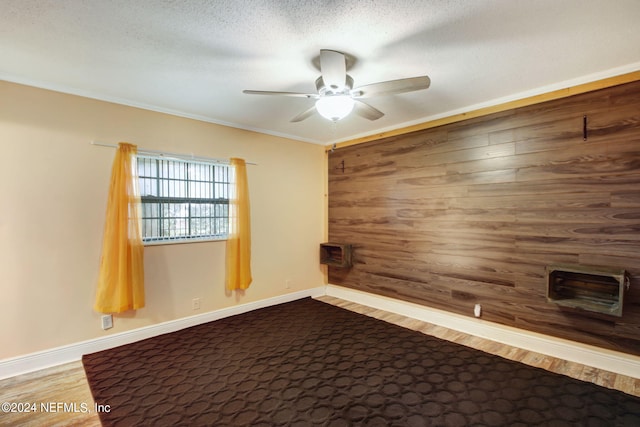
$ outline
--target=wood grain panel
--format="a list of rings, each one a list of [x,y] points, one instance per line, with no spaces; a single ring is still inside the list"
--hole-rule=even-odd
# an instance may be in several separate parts
[[[431,129],[440,128],[462,122],[469,122],[475,119],[500,116],[508,112],[521,110],[528,106],[545,105],[551,108],[557,104],[546,101],[568,99],[577,95],[640,80],[640,71],[633,72],[579,85],[508,102],[454,115],[393,130],[366,136],[334,145],[341,148],[355,145],[409,134]],[[617,95],[628,99],[627,94],[618,92],[606,95],[613,98]]]
[[[483,305],[483,318],[508,325],[640,355],[640,81],[582,94],[361,144],[342,147],[329,154],[329,240],[354,244],[354,265],[351,269],[329,268],[329,282],[471,316],[476,302]],[[587,313],[558,307],[546,301],[545,266],[556,263],[601,265],[628,269],[632,287],[625,295],[625,306],[622,318]],[[588,116],[588,139],[583,141],[583,115]]]

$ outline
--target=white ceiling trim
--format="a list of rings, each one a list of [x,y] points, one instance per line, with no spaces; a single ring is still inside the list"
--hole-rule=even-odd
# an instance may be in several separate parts
[[[96,100],[170,115],[214,124],[274,136],[304,142],[325,145],[322,141],[304,138],[255,127],[244,126],[239,124],[217,120],[208,117],[160,107],[146,104],[126,99],[106,96],[81,89],[28,79],[21,77],[0,73],[0,80],[66,94],[73,95]]]
[[[338,140],[324,144],[328,146],[370,136],[417,125],[428,122],[468,113],[486,108],[497,106],[503,104],[553,92],[559,90],[566,89],[585,84],[638,71],[640,71],[640,62],[637,63],[615,68],[602,72],[592,74],[578,78],[534,89],[476,104],[426,117],[413,121],[405,122],[393,127],[383,128],[371,133],[362,133],[346,139]]]
[[[433,115],[387,127],[378,129],[374,132],[366,132],[327,142],[297,136],[255,127],[244,126],[240,124],[216,120],[203,116],[141,103],[126,99],[105,96],[75,88],[67,87],[0,73],[0,80],[6,81],[53,91],[141,109],[243,130],[304,142],[328,146],[395,130],[462,114],[519,100],[605,79],[622,75],[640,70],[640,62],[624,66],[613,68],[605,71],[596,73],[503,97],[498,98]]]
[[[537,0],[533,1],[491,0],[381,0],[329,2],[321,0],[185,0],[174,2],[151,0],[86,0],[80,1],[2,0],[0,19],[0,75],[5,80],[212,123],[316,144],[329,144],[404,126],[562,86],[572,81],[583,82],[617,68],[632,69],[640,60],[640,0]],[[289,120],[313,106],[313,99],[242,94],[243,89],[315,93],[320,48],[337,50],[347,54],[347,71],[357,86],[427,74],[431,80],[430,89],[368,99],[371,105],[386,114],[374,122],[352,114],[335,125],[315,114],[296,124]]]

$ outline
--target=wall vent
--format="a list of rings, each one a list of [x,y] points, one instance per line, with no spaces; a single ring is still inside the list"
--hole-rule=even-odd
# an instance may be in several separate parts
[[[320,244],[320,263],[323,264],[336,267],[352,267],[352,245],[349,244],[328,242]]]
[[[629,280],[625,270],[613,268],[593,266],[552,265],[546,267],[547,289],[547,300],[560,306],[621,317],[622,316],[624,291],[629,288]]]

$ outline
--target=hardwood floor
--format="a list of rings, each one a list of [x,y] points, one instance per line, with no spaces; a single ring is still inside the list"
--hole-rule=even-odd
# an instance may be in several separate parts
[[[101,426],[97,413],[93,412],[94,406],[93,399],[85,375],[82,363],[78,361],[63,365],[14,377],[0,381],[0,402],[6,402],[29,406],[29,412],[6,412],[4,406],[0,416],[0,426],[20,426],[24,427],[57,426]],[[26,408],[15,406],[15,410],[22,410]],[[66,404],[67,408],[60,406]]]
[[[329,296],[322,296],[317,299],[358,313],[373,317],[436,337],[480,350],[509,359],[581,380],[594,383],[607,388],[616,389],[631,395],[640,396],[640,378],[634,378],[568,361],[521,349],[474,336],[393,313],[383,311]]]
[[[12,402],[18,405],[29,404],[33,412],[0,412],[0,426],[101,426],[97,415],[81,361],[67,364],[7,379],[0,381],[0,402]],[[430,335],[510,359],[582,380],[592,382],[605,387],[619,390],[640,397],[640,379],[628,377],[505,345],[399,315],[368,307],[332,297],[323,296],[316,299],[359,313],[373,317]]]

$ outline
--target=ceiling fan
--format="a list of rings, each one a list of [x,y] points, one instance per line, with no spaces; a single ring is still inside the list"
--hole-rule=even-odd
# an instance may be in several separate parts
[[[376,120],[382,117],[384,113],[360,100],[372,97],[390,95],[420,90],[429,88],[430,79],[427,75],[375,83],[353,88],[353,79],[346,71],[346,59],[344,54],[335,50],[321,49],[320,54],[320,66],[321,76],[316,79],[317,93],[312,94],[291,92],[244,90],[245,94],[303,97],[316,100],[315,105],[294,117],[290,122],[299,122],[306,119],[316,112],[326,118],[335,122],[347,116],[352,111],[369,120]]]

